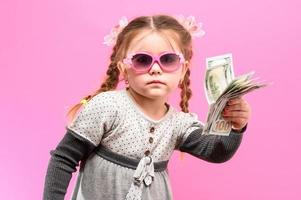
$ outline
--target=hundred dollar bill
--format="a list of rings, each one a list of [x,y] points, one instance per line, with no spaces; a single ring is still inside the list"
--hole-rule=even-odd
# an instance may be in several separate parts
[[[225,58],[229,58],[231,64],[228,64],[232,66],[224,66],[224,70],[216,70],[216,72],[209,72],[207,71],[217,66],[221,68],[224,65],[217,65],[217,64],[212,67],[207,62],[207,67],[205,83],[205,89],[209,105],[210,105],[206,123],[203,129],[203,134],[226,135],[226,136],[230,134],[232,127],[231,123],[223,119],[221,113],[229,100],[233,98],[240,97],[247,93],[260,88],[267,86],[267,84],[256,82],[256,79],[252,78],[255,72],[248,73],[234,78],[233,67],[232,62],[232,58],[231,54],[227,54],[222,56],[212,57],[218,60],[220,59],[224,59],[224,61],[217,61],[214,63],[227,63]],[[206,76],[212,76],[219,77],[222,81],[212,78]],[[213,59],[209,57],[208,61],[212,61]],[[219,74],[217,75],[211,75],[214,74]]]
[[[208,103],[210,104],[214,103],[224,90],[230,82],[234,79],[234,75],[232,59],[232,54],[226,54],[224,55],[207,58],[206,59],[206,66],[205,85],[206,95]]]
[[[232,58],[232,54],[226,54],[224,55],[216,56],[214,57],[206,58],[206,64],[205,87],[205,92],[208,102],[211,107],[210,110],[214,109],[214,106],[212,106],[220,96],[229,84],[234,78],[234,74]],[[220,135],[227,135],[230,133],[232,126],[231,122],[224,120],[220,114],[218,119],[213,122],[213,126],[212,133]]]

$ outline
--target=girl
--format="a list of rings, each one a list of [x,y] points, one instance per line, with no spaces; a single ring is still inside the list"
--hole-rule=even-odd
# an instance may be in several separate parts
[[[124,199],[163,200],[171,200],[172,196],[167,169],[168,161],[174,150],[185,152],[208,162],[219,163],[229,160],[238,149],[250,115],[250,108],[247,102],[240,98],[229,101],[222,115],[234,125],[229,136],[207,135],[202,135],[203,124],[199,121],[197,115],[188,111],[188,101],[192,93],[189,87],[190,63],[192,56],[192,48],[191,41],[197,27],[190,29],[180,20],[170,16],[161,15],[137,17],[129,23],[122,23],[114,29],[110,37],[106,37],[106,43],[115,44],[111,58],[111,62],[107,71],[107,79],[94,94],[88,96],[71,110],[70,114],[84,104],[83,108],[74,119],[66,128],[66,134],[55,149],[51,151],[51,157],[46,176],[43,198],[54,200],[64,199],[67,188],[73,172],[80,163],[80,167],[75,188],[72,195],[72,199],[83,200],[120,200]],[[178,111],[167,102],[168,95],[178,87],[181,88],[181,100],[180,104],[182,111]],[[125,81],[126,87],[120,90],[116,90],[120,74]]]

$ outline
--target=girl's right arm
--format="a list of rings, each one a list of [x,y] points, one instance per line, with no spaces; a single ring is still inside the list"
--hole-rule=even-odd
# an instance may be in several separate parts
[[[76,167],[79,165],[79,161],[86,159],[96,146],[91,142],[77,134],[73,133],[73,131],[67,128],[67,132],[56,148],[55,150],[50,151],[51,157],[49,162],[46,176],[43,196],[43,200],[64,200],[65,195],[70,181],[72,176],[72,173],[76,171]]]
[[[51,151],[51,158],[48,166],[45,183],[43,198],[45,200],[63,200],[73,172],[75,172],[79,162],[86,159],[95,147],[99,145],[104,133],[109,131],[114,128],[114,124],[117,123],[117,119],[118,105],[115,99],[115,92],[103,92],[90,99],[89,101],[78,114],[74,119],[71,124],[66,127],[67,132],[54,151]]]

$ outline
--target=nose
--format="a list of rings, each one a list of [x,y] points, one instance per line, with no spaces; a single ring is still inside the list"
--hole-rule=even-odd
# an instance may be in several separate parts
[[[158,62],[154,62],[154,63],[151,67],[149,71],[150,74],[162,74],[162,71],[161,67]]]

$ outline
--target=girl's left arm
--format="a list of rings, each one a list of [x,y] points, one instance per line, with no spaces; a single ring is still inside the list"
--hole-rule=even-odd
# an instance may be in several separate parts
[[[240,145],[243,136],[243,132],[245,131],[247,126],[246,126],[239,132],[232,129],[229,136],[213,135],[202,135],[202,129],[200,128],[193,131],[182,144],[177,147],[178,150],[188,153],[203,160],[214,163],[221,163],[230,160],[237,150]]]
[[[183,152],[186,152],[194,156],[207,161],[215,163],[220,163],[228,161],[234,155],[241,143],[244,132],[246,131],[247,125],[251,110],[249,105],[246,101],[241,98],[236,98],[229,101],[223,112],[223,117],[227,120],[232,122],[232,130],[228,136],[214,135],[202,135],[202,131],[203,127],[196,129],[190,133],[186,139],[175,148]]]

